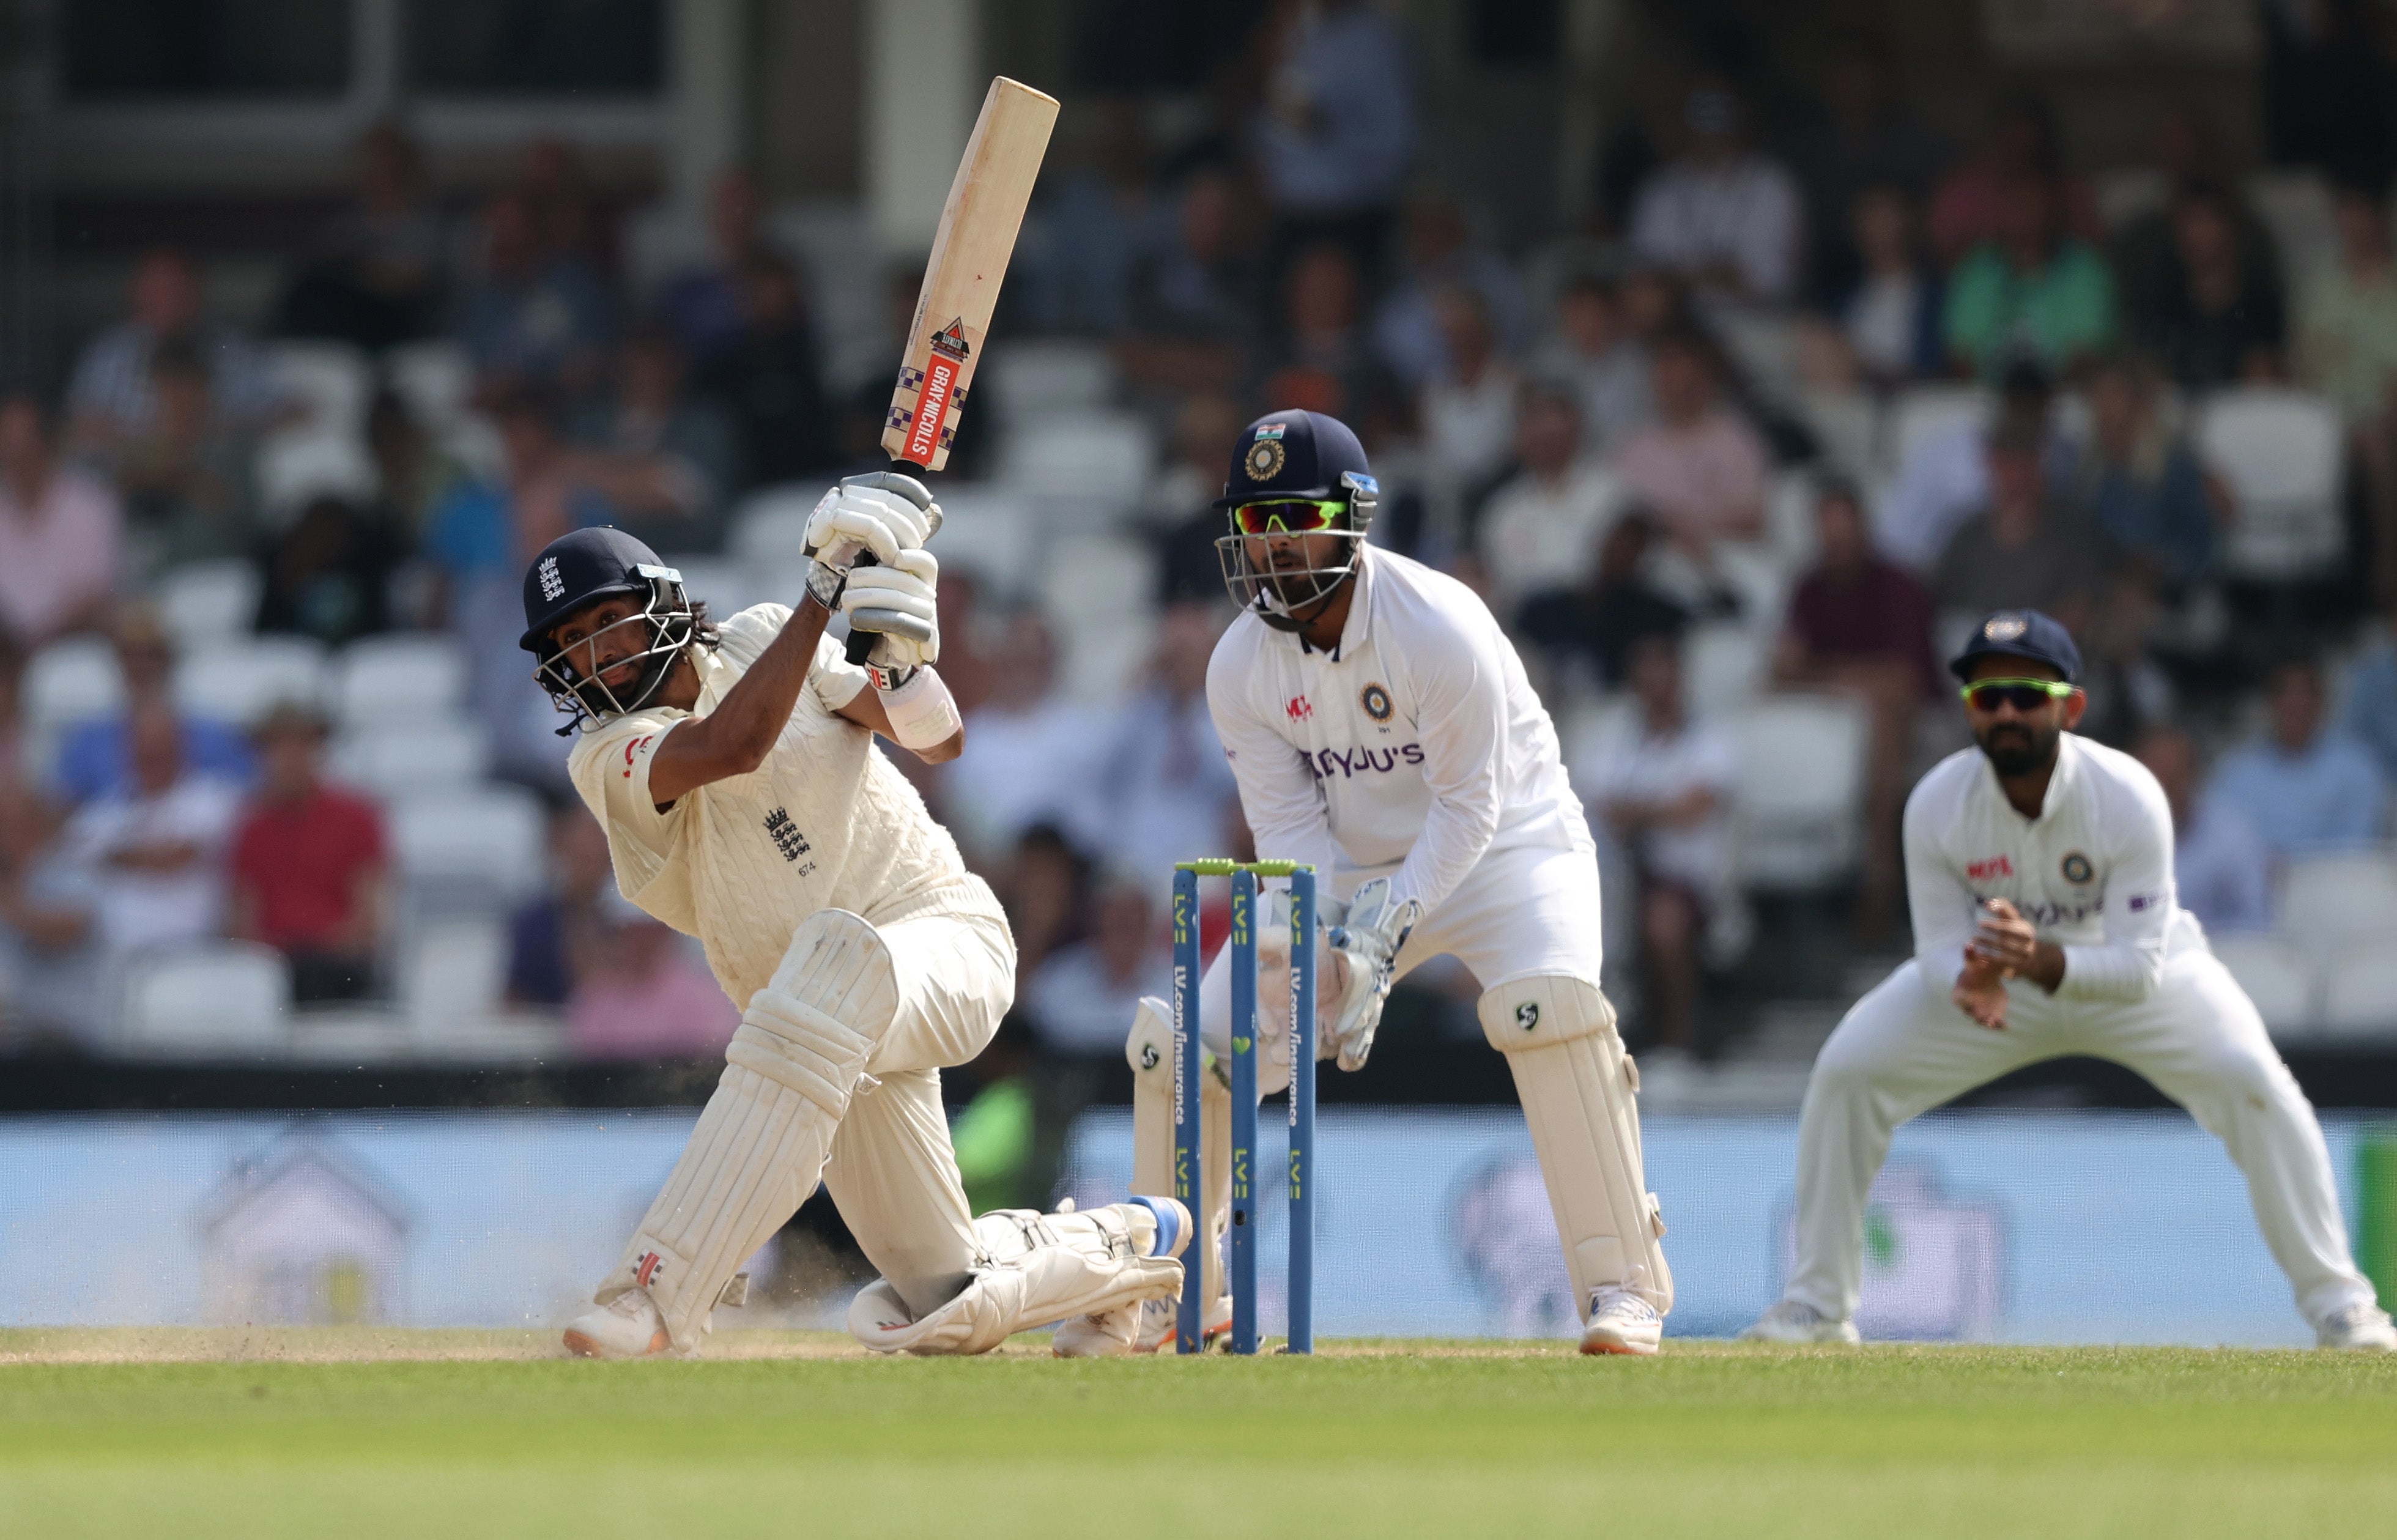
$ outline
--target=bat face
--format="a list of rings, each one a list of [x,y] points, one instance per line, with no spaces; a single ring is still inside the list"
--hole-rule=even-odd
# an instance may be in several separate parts
[[[1059,106],[1054,99],[1002,76],[992,84],[947,199],[912,323],[881,443],[891,457],[933,471],[944,467],[993,309]]]

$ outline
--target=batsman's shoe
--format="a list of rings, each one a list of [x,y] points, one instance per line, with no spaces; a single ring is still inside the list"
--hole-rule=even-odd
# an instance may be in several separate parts
[[[1052,1354],[1062,1358],[1128,1356],[1138,1350],[1145,1308],[1162,1304],[1170,1319],[1174,1301],[1170,1299],[1142,1301],[1104,1311],[1075,1317],[1061,1324],[1052,1337]],[[1119,1207],[1132,1216],[1134,1236],[1145,1229],[1149,1237],[1148,1256],[1179,1258],[1187,1248],[1194,1225],[1187,1208],[1174,1198],[1136,1196]],[[1131,1212],[1136,1210],[1145,1211],[1145,1215]]]
[[[1179,1300],[1170,1297],[1143,1302],[1139,1331],[1132,1350],[1139,1353],[1155,1353],[1173,1347],[1178,1342]],[[1209,1303],[1202,1313],[1201,1349],[1211,1348],[1231,1330],[1232,1300],[1226,1293]]]
[[[1657,1353],[1661,1338],[1662,1316],[1647,1299],[1625,1286],[1607,1286],[1594,1291],[1588,1321],[1582,1337],[1580,1350],[1585,1355],[1611,1354],[1645,1356]]]
[[[2321,1348],[2397,1352],[2397,1327],[2393,1327],[2389,1314],[2371,1304],[2358,1302],[2332,1314],[2318,1326],[2318,1345]]]
[[[1862,1341],[1855,1326],[1849,1320],[1833,1320],[1811,1306],[1786,1299],[1772,1306],[1740,1336],[1742,1340],[1787,1344],[1823,1344],[1855,1345]]]
[[[661,1314],[646,1292],[636,1288],[621,1294],[608,1305],[591,1308],[569,1324],[563,1333],[563,1344],[569,1352],[579,1357],[609,1359],[635,1359],[666,1353],[671,1342]]]

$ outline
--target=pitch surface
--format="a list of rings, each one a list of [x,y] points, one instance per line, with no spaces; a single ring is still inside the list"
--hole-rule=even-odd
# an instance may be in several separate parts
[[[836,1336],[726,1332],[709,1361],[603,1365],[546,1359],[547,1333],[18,1332],[0,1332],[0,1509],[7,1533],[33,1535],[470,1535],[1113,1534],[1480,1533],[2206,1535],[2350,1532],[2359,1514],[2397,1512],[2397,1359],[2240,1351],[1885,1347],[1846,1352],[1673,1344],[1656,1359],[1583,1359],[1559,1348],[1426,1343],[1330,1345],[1319,1358],[1060,1363],[1037,1341],[982,1360],[871,1360]]]

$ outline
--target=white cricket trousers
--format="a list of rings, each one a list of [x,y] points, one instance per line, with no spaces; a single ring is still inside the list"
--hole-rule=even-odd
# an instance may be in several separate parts
[[[2008,1027],[1991,1031],[1972,1021],[1908,961],[1851,1009],[1818,1055],[1804,1097],[1798,1158],[1797,1261],[1784,1296],[1841,1321],[1853,1318],[1859,1297],[1863,1212],[1868,1191],[1898,1124],[2018,1067],[2062,1055],[2084,1054],[2120,1063],[2147,1078],[2221,1141],[2245,1175],[2262,1235],[2291,1283],[2298,1310],[2313,1325],[2349,1305],[2373,1302],[2374,1289],[2353,1265],[2327,1152],[2313,1109],[2273,1048],[2256,1011],[2221,963],[2207,951],[2188,951],[2167,961],[2159,989],[2145,1000],[2129,1004],[2059,1000],[2021,981],[2009,985]]]

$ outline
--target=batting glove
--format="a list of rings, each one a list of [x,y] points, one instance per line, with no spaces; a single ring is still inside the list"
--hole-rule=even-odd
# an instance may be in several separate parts
[[[851,632],[874,633],[877,636],[866,663],[892,679],[891,689],[916,668],[937,662],[940,650],[937,609],[937,560],[929,550],[899,550],[877,563],[852,567],[839,598],[839,609],[850,618]]]
[[[943,514],[921,481],[893,473],[873,473],[846,478],[824,494],[809,516],[803,537],[808,552],[825,566],[839,571],[851,571],[864,553],[887,563],[902,552],[920,549],[940,524]]]

